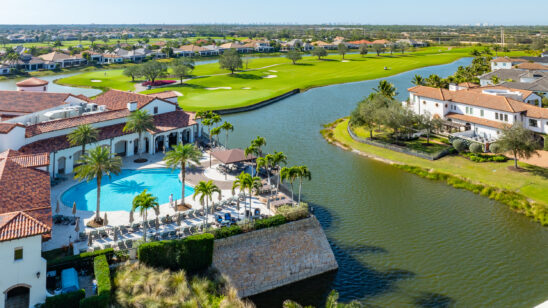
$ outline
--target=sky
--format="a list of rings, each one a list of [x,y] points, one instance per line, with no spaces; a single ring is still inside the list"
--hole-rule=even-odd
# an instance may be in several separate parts
[[[461,0],[455,1],[439,0],[307,0],[160,0],[26,0],[1,0],[0,24],[191,24],[202,23],[249,24],[393,24],[432,25],[456,25],[484,23],[499,25],[548,25],[548,0]]]

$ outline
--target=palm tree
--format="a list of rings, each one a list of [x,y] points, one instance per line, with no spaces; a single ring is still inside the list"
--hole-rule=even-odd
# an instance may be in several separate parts
[[[167,166],[175,170],[179,165],[181,169],[182,189],[182,205],[184,205],[185,195],[185,189],[186,167],[187,163],[192,161],[199,165],[199,160],[201,157],[201,153],[199,149],[194,145],[190,144],[179,144],[172,147],[174,151],[170,151],[165,155],[164,160]]]
[[[71,146],[82,146],[82,155],[85,154],[85,148],[86,144],[96,142],[98,138],[98,130],[90,125],[89,124],[85,124],[79,126],[67,136],[69,142]]]
[[[204,213],[204,231],[206,226],[209,209],[209,201],[212,201],[213,194],[215,193],[221,194],[221,190],[218,186],[214,184],[212,180],[207,181],[209,182],[201,181],[196,185],[194,189],[195,191],[193,195],[194,201],[198,195],[199,197],[200,203],[206,206]]]
[[[81,180],[85,180],[89,182],[95,178],[97,179],[97,199],[95,220],[98,224],[102,224],[102,220],[100,217],[100,203],[101,181],[104,173],[110,177],[112,173],[117,175],[121,170],[122,161],[120,157],[116,156],[110,152],[110,147],[96,147],[88,152],[88,154],[83,154],[79,162],[81,165],[77,166],[74,171],[75,173],[74,178]]]
[[[128,120],[123,128],[123,132],[137,132],[139,140],[138,145],[139,158],[142,151],[141,147],[143,142],[142,141],[142,133],[148,130],[155,130],[154,117],[148,114],[147,110],[136,110],[129,115]]]
[[[412,83],[417,86],[419,85],[423,85],[425,84],[425,80],[424,79],[421,75],[415,74],[412,80]]]
[[[251,141],[251,146],[256,147],[258,150],[258,156],[261,157],[262,157],[262,147],[267,145],[266,140],[264,137],[257,136],[256,139],[255,139]]]
[[[393,84],[385,80],[381,80],[376,88],[372,89],[376,92],[385,96],[389,98],[394,98],[397,94],[396,89]]]
[[[292,193],[291,199],[294,200],[294,194],[293,183],[297,176],[297,171],[296,167],[283,167],[280,172],[280,176],[282,180],[285,180],[290,182],[291,188],[291,195]]]
[[[226,121],[219,127],[223,130],[225,130],[226,135],[225,140],[225,146],[228,150],[228,135],[229,131],[233,131],[234,129],[233,125],[230,123]]]
[[[239,190],[244,192],[244,200],[245,198],[245,190],[248,189],[249,195],[249,208],[251,213],[251,208],[252,194],[254,190],[257,191],[261,188],[261,180],[259,177],[253,176],[248,173],[243,172],[238,175],[236,180],[234,181],[232,189],[234,193],[235,188],[239,188]]]
[[[251,145],[245,149],[244,152],[245,156],[252,155],[260,156],[259,155],[259,149],[255,146]],[[255,159],[255,163],[252,164],[256,164],[256,160]],[[253,170],[256,168],[253,168],[252,171],[253,174]]]
[[[202,119],[202,124],[207,126],[208,127],[208,131],[209,141],[210,147],[212,142],[211,127],[217,123],[221,122],[221,117],[215,113],[214,113],[210,111],[205,115],[201,114],[200,116]],[[211,156],[211,148],[209,152],[210,160],[210,168],[211,166],[212,159]]]
[[[153,195],[149,193],[148,194],[146,188],[140,194],[134,197],[132,204],[132,209],[133,213],[136,209],[139,209],[141,217],[143,217],[143,222],[147,222],[147,213],[149,209],[156,209],[160,206],[157,200],[157,197],[153,197]],[[147,227],[148,223],[143,223],[143,240],[146,242]]]
[[[221,128],[219,127],[213,127],[215,128],[211,129],[211,136],[214,137],[217,147],[219,144],[219,136],[221,132]]]
[[[270,188],[271,183],[270,178],[270,172],[271,166],[272,154],[268,154],[263,157],[258,157],[256,160],[256,169],[258,173],[261,168],[265,168],[265,169],[267,172],[268,184]]]
[[[299,179],[299,186],[298,201],[299,206],[301,202],[301,197],[302,185],[303,179],[311,180],[311,173],[307,166],[297,166],[296,169],[296,177],[300,178]]]
[[[279,191],[280,177],[280,167],[283,162],[284,165],[287,164],[287,156],[282,152],[274,152],[274,154],[271,154],[272,158],[270,159],[271,163],[271,168],[273,169],[277,169],[278,171],[277,191]]]

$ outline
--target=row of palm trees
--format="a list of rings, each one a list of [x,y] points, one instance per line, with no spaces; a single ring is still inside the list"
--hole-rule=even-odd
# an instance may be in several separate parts
[[[219,137],[220,133],[224,130],[226,134],[225,137],[225,145],[228,149],[228,135],[229,131],[233,131],[234,129],[233,125],[225,120],[221,125],[214,127],[217,124],[222,122],[222,118],[216,113],[212,111],[200,111],[196,113],[196,119],[200,120],[203,125],[207,126],[208,132],[209,143],[211,146],[213,139],[212,141],[213,136],[218,136],[216,141],[219,145]],[[210,152],[210,168],[212,161],[211,154],[211,150]]]

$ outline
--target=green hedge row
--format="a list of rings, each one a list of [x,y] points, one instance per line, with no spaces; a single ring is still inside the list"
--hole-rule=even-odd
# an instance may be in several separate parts
[[[80,308],[105,308],[109,306],[110,300],[110,294],[103,294],[82,299],[80,302]]]
[[[79,304],[81,299],[85,298],[85,291],[86,290],[83,289],[72,292],[58,295],[50,297],[46,297],[46,303],[41,307],[46,308],[79,308]]]
[[[68,256],[60,258],[50,261],[48,261],[47,266],[48,270],[52,270],[52,268],[56,269],[61,268],[67,268],[74,267],[81,268],[81,266],[85,266],[89,263],[90,265],[93,258],[100,255],[107,255],[109,259],[110,259],[114,252],[113,248],[109,248],[105,249],[91,252],[87,252],[76,255]]]
[[[509,159],[506,156],[502,155],[492,155],[477,153],[463,153],[462,155],[472,161],[477,162],[505,162]]]
[[[111,283],[109,264],[105,254],[94,257],[94,272],[95,278],[97,282],[97,291],[98,295],[86,298],[80,301],[80,308],[84,307],[89,308],[107,308],[110,302],[112,288]]]
[[[154,242],[141,244],[138,249],[138,257],[140,261],[150,266],[158,268],[167,268],[173,270],[179,270],[183,269],[188,272],[195,272],[205,269],[210,266],[212,262],[214,235],[209,233],[194,235],[182,239]]]
[[[255,221],[254,226],[256,230],[272,227],[281,225],[287,223],[287,220],[283,215],[279,214],[268,218],[257,220]]]
[[[229,227],[223,227],[216,229],[212,231],[215,238],[216,239],[220,239],[225,238],[243,233],[243,229],[238,225],[235,224]]]

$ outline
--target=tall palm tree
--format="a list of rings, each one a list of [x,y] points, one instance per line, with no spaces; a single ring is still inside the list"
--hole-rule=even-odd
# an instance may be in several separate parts
[[[149,193],[148,194],[146,189],[134,198],[132,204],[132,211],[139,209],[141,217],[143,217],[143,222],[147,221],[147,213],[149,209],[155,209],[159,207],[159,204],[157,200],[157,197],[153,197],[153,195]],[[146,242],[147,227],[148,223],[143,223],[144,232],[143,233],[143,240]]]
[[[225,146],[228,150],[228,135],[229,131],[233,131],[234,129],[233,125],[230,123],[226,121],[219,127],[223,130],[225,130],[226,135],[225,136]]]
[[[272,163],[271,162],[272,158],[272,154],[268,154],[263,157],[258,157],[256,160],[256,169],[258,173],[261,168],[263,168],[266,170],[267,174],[268,184],[270,188],[271,183],[270,178],[270,172]]]
[[[199,160],[201,157],[201,152],[195,145],[191,144],[179,144],[172,147],[174,151],[170,151],[165,155],[164,160],[167,166],[173,169],[175,169],[180,166],[181,170],[182,188],[182,205],[184,205],[185,195],[185,189],[186,167],[187,163],[192,162],[199,164]]]
[[[284,180],[289,181],[291,186],[291,199],[294,200],[294,194],[293,183],[297,176],[297,169],[294,167],[283,167],[280,172],[280,176],[283,182]]]
[[[255,146],[251,145],[245,149],[244,152],[245,156],[252,155],[256,155],[258,158],[259,156],[259,148],[258,148]],[[256,167],[252,168],[252,175],[254,172],[255,168]],[[255,165],[256,163],[256,159],[254,163],[251,164]]]
[[[259,177],[253,176],[248,173],[242,172],[237,177],[233,184],[233,192],[235,188],[239,188],[239,190],[244,192],[244,200],[245,198],[245,190],[248,189],[249,201],[249,208],[251,213],[252,195],[253,191],[258,191],[261,187],[261,180]]]
[[[301,197],[302,185],[303,179],[311,180],[311,173],[307,166],[297,166],[296,169],[296,175],[299,179],[299,186],[298,201],[299,206],[301,202]]]
[[[136,110],[129,115],[128,120],[123,128],[123,132],[137,132],[139,140],[138,143],[138,153],[141,158],[142,146],[142,135],[144,131],[151,130],[155,129],[154,119],[152,115],[148,114],[147,110]]]
[[[87,154],[83,154],[79,162],[81,165],[77,166],[74,171],[75,173],[75,179],[90,181],[96,178],[97,182],[97,199],[95,220],[98,224],[102,224],[102,220],[100,217],[100,203],[101,181],[104,174],[111,176],[111,174],[120,174],[122,162],[120,157],[116,156],[110,152],[110,147],[96,147],[88,152]]]
[[[69,142],[71,146],[82,146],[82,155],[86,154],[85,153],[85,148],[86,144],[96,142],[98,138],[98,133],[99,133],[97,129],[88,124],[84,124],[79,126],[67,136]]]
[[[213,194],[216,193],[221,194],[221,190],[218,186],[214,184],[212,180],[207,181],[209,182],[201,181],[196,185],[194,189],[195,191],[193,195],[194,201],[198,195],[200,200],[201,204],[205,204],[206,207],[204,213],[204,231],[206,226],[209,209],[209,202],[213,200]]]
[[[287,156],[282,152],[273,152],[275,153],[270,155],[272,155],[271,162],[272,169],[277,169],[278,176],[277,187],[277,191],[279,191],[280,177],[280,167],[283,162],[284,165],[287,164]]]
[[[385,80],[381,80],[376,88],[372,89],[376,92],[385,96],[389,98],[394,98],[397,94],[396,89],[393,84]]]
[[[219,127],[213,127],[215,128],[211,129],[211,134],[215,140],[217,147],[219,144],[219,136],[221,132],[221,128]]]
[[[413,84],[418,86],[419,85],[423,85],[425,84],[425,80],[424,79],[421,75],[415,74],[412,80],[412,82]]]
[[[267,143],[265,138],[263,137],[257,136],[256,139],[252,140],[251,142],[251,146],[256,147],[258,150],[258,156],[261,157],[262,157],[263,151],[262,153],[262,148],[264,145],[265,147]]]
[[[221,117],[215,113],[214,113],[210,111],[204,115],[201,115],[202,120],[202,124],[207,126],[208,127],[208,131],[209,141],[210,147],[212,142],[211,127],[217,123],[221,122]],[[212,161],[211,154],[211,148],[209,152],[210,162],[210,168],[211,166]]]

